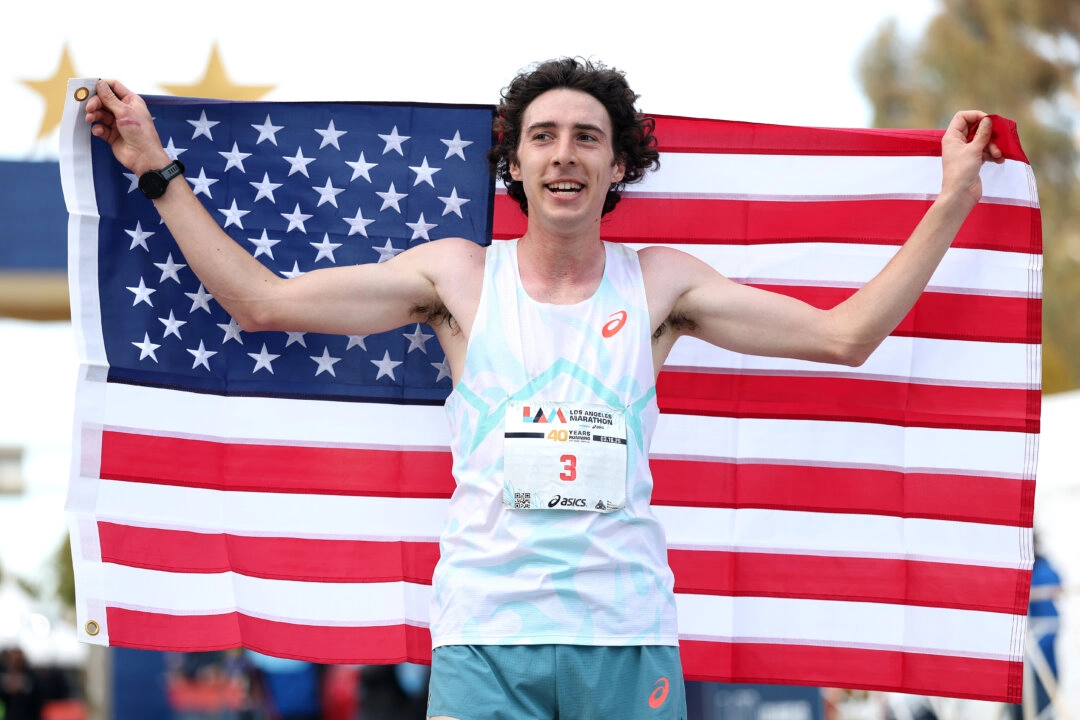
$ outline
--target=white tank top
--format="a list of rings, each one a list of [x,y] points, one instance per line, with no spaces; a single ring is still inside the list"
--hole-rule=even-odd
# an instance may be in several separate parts
[[[456,486],[441,541],[441,557],[433,577],[431,620],[432,645],[498,644],[677,645],[673,576],[668,566],[664,531],[649,505],[653,486],[647,456],[657,418],[651,332],[642,276],[636,251],[607,242],[604,276],[593,298],[570,306],[535,302],[524,290],[517,267],[517,241],[496,241],[488,248],[480,302],[468,346],[463,376],[446,403],[451,426]],[[627,410],[626,509],[608,513],[562,510],[517,510],[504,506],[503,449],[506,405],[511,400],[596,403]]]

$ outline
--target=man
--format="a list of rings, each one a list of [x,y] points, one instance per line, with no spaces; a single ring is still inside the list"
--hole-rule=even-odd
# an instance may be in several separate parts
[[[601,241],[601,217],[615,208],[622,184],[637,181],[657,162],[651,121],[634,110],[636,97],[618,71],[570,59],[546,62],[517,77],[503,93],[490,160],[528,216],[527,232],[517,241],[495,243],[486,250],[463,238],[447,238],[415,247],[382,264],[320,270],[287,281],[272,274],[221,231],[184,182],[165,184],[154,172],[171,166],[142,100],[118,83],[101,82],[85,110],[95,135],[109,142],[119,162],[147,180],[158,210],[201,281],[245,330],[285,330],[367,335],[418,322],[430,322],[447,356],[455,388],[446,405],[452,428],[455,481],[432,590],[433,655],[429,715],[458,718],[685,718],[672,579],[662,528],[650,508],[649,444],[657,416],[655,378],[678,337],[689,335],[734,351],[853,365],[861,364],[909,311],[981,193],[979,170],[985,160],[1001,161],[987,117],[976,110],[956,114],[943,138],[943,190],[903,248],[880,274],[847,301],[828,311],[732,282],[692,256],[661,246],[634,251]],[[533,430],[550,416],[549,434]]]

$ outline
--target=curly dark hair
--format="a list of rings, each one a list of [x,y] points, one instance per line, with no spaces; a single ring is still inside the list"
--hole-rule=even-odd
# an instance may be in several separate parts
[[[496,141],[487,154],[492,172],[505,183],[509,196],[518,201],[523,212],[528,215],[528,202],[521,182],[513,180],[509,166],[517,162],[517,150],[524,113],[529,104],[543,93],[553,89],[566,88],[582,91],[597,99],[606,109],[611,120],[613,131],[612,143],[616,160],[625,163],[625,174],[621,181],[612,185],[607,194],[601,215],[611,212],[622,198],[620,192],[624,185],[640,181],[648,170],[659,167],[659,155],[653,133],[655,126],[653,118],[641,114],[634,105],[639,96],[632,91],[621,71],[581,58],[560,58],[539,63],[530,70],[519,73],[504,90],[493,125]]]

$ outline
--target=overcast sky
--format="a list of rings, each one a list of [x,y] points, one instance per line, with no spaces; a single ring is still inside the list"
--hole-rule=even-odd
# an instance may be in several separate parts
[[[45,107],[42,96],[20,81],[53,78],[65,43],[69,46],[76,75],[117,77],[139,93],[163,93],[159,84],[190,84],[203,77],[212,44],[218,42],[226,71],[233,83],[277,86],[268,99],[443,101],[495,103],[499,91],[518,70],[531,62],[563,55],[585,55],[626,71],[647,112],[787,124],[862,127],[870,122],[869,106],[856,85],[855,60],[881,23],[895,17],[907,35],[915,37],[939,5],[938,0],[754,0],[741,2],[688,0],[555,3],[422,0],[388,3],[333,0],[296,4],[224,0],[193,0],[170,4],[121,1],[106,4],[61,0],[21,5],[20,20],[0,24],[0,72],[5,108],[0,158],[43,158],[55,154],[55,138],[36,139]]]

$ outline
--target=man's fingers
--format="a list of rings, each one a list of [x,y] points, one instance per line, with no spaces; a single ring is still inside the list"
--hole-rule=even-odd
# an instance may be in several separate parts
[[[119,101],[109,82],[104,79],[100,79],[96,85],[97,96],[105,107],[111,111],[114,110]]]

